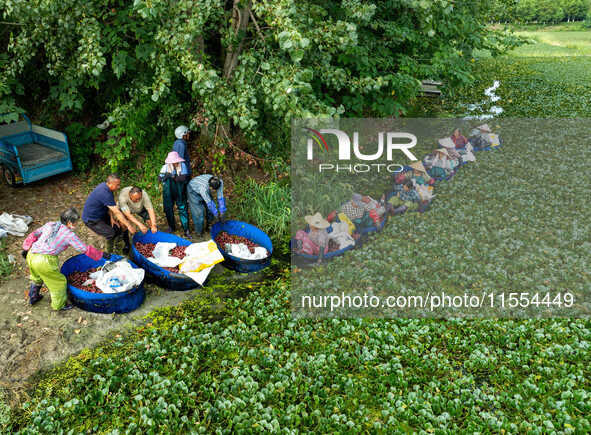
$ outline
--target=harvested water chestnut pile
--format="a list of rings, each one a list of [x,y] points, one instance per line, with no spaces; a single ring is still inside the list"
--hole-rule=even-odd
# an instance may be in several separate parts
[[[244,244],[248,247],[250,252],[254,253],[256,247],[259,247],[259,245],[255,243],[244,237],[235,235],[231,235],[224,231],[222,231],[216,236],[215,241],[223,250],[226,244]]]
[[[95,281],[92,284],[84,286],[83,283],[90,279],[89,275],[95,272],[100,270],[102,268],[93,268],[83,272],[81,271],[76,271],[70,274],[67,278],[68,283],[73,286],[84,291],[95,293],[104,293],[97,287]]]
[[[152,253],[156,246],[156,244],[152,243],[142,243],[136,242],[135,247],[141,255],[147,258],[153,257]],[[169,255],[176,258],[183,259],[185,256],[185,252],[188,246],[177,246],[169,251]],[[179,267],[162,267],[172,273],[180,273]]]

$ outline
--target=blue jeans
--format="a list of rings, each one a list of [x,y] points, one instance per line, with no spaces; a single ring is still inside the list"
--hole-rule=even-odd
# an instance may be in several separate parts
[[[213,222],[214,216],[209,210],[204,200],[200,194],[193,190],[190,184],[187,187],[187,196],[189,207],[192,217],[196,234],[201,234],[203,230],[205,214],[207,214],[207,219],[209,222]]]

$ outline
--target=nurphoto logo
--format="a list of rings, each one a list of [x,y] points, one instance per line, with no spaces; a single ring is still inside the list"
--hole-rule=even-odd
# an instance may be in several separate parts
[[[395,150],[402,151],[411,162],[418,160],[409,150],[417,144],[417,139],[414,134],[402,132],[378,132],[377,137],[377,151],[372,154],[365,154],[360,151],[359,132],[354,132],[352,141],[348,134],[338,129],[322,129],[318,131],[305,127],[311,134],[307,141],[307,159],[311,162],[314,158],[314,141],[323,150],[330,151],[324,135],[329,134],[335,135],[338,141],[338,162],[352,162],[351,149],[356,159],[366,162],[373,162],[384,159],[384,150],[386,162],[392,162]],[[381,163],[363,163],[343,165],[338,164],[320,163],[318,167],[319,172],[327,171],[346,172],[369,172],[373,170],[380,172],[382,168],[389,172],[400,172],[404,169],[401,164]]]

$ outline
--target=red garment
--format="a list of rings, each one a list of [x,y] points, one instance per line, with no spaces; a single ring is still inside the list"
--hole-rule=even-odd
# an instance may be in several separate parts
[[[454,143],[457,150],[458,149],[463,148],[467,145],[468,141],[463,135],[460,135],[456,138],[454,135],[450,136],[450,137]]]

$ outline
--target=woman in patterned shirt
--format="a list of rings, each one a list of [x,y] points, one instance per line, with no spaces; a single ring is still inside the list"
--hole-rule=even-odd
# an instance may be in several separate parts
[[[318,212],[313,216],[309,215],[304,217],[306,221],[310,226],[310,230],[307,234],[304,230],[299,230],[296,235],[296,239],[299,250],[307,254],[312,255],[318,254],[318,258],[317,265],[323,262],[325,253],[328,253],[328,233],[326,229],[330,225],[327,221],[323,219],[322,215]]]
[[[68,209],[61,214],[59,222],[49,222],[29,235],[23,243],[23,254],[29,267],[31,284],[29,292],[29,304],[33,305],[43,298],[39,293],[44,282],[48,288],[51,296],[51,305],[54,310],[68,310],[73,308],[73,304],[67,304],[66,290],[67,286],[67,278],[59,271],[58,255],[71,246],[96,261],[102,258],[110,259],[111,255],[106,252],[102,252],[89,245],[84,244],[74,232],[80,216],[75,209]]]

